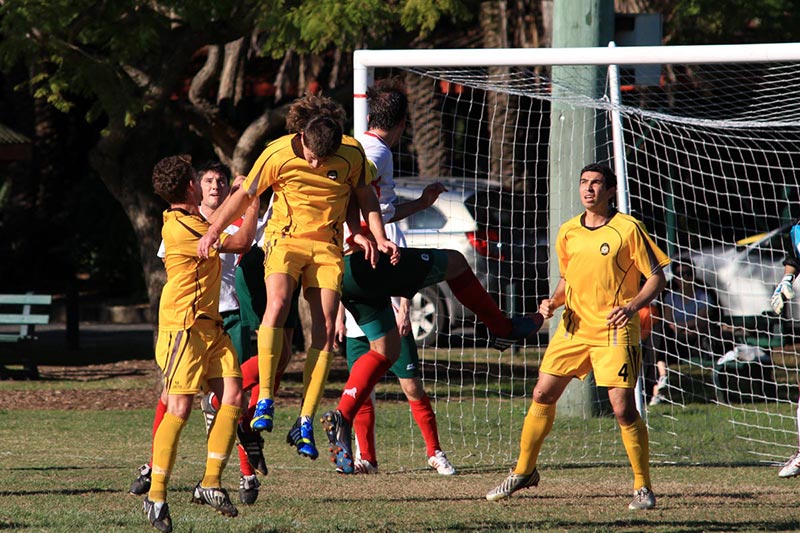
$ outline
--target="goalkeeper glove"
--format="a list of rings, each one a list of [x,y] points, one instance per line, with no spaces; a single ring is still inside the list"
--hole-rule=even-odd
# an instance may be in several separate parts
[[[782,310],[784,306],[784,302],[793,298],[795,294],[792,285],[795,276],[791,274],[786,274],[775,288],[771,300],[771,305],[776,314],[781,314]]]

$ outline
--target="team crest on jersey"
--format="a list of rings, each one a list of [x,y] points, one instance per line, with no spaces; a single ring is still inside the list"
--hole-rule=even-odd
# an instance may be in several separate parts
[[[427,262],[430,260],[430,256],[426,253],[424,253],[420,255],[420,256],[423,261]]]
[[[600,248],[600,251],[601,255],[605,256],[606,254],[607,256],[610,251],[610,247],[608,243],[603,243]]]
[[[335,170],[329,170],[327,173],[327,177],[332,180],[337,180],[338,176],[338,172]]]

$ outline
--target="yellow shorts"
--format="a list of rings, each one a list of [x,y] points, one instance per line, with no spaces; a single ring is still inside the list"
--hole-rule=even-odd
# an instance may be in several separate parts
[[[171,394],[197,394],[209,379],[227,377],[242,377],[237,356],[233,349],[230,338],[223,330],[221,324],[210,320],[200,319],[188,330],[175,331],[159,330],[156,348],[156,361],[163,374],[166,390]]]
[[[343,260],[343,254],[341,248],[335,244],[305,239],[277,238],[266,242],[265,248],[265,259],[264,263],[265,279],[272,274],[279,273],[288,274],[296,281],[301,283],[304,288],[312,287],[330,289],[340,293],[344,265]]]
[[[539,371],[556,376],[573,376],[583,380],[590,370],[594,370],[594,378],[598,386],[622,388],[634,388],[642,365],[642,353],[640,345],[630,346],[595,346],[582,343],[560,336],[555,336],[551,340],[545,353]]]

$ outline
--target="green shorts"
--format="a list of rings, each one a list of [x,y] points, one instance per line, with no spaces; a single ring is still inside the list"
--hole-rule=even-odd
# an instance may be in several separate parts
[[[233,311],[222,312],[221,315],[223,319],[223,328],[230,338],[239,363],[241,364],[255,354],[251,337],[252,331],[249,326],[244,323],[241,318],[240,310],[231,310]]]
[[[419,358],[416,344],[412,335],[407,335],[401,339],[401,346],[399,358],[389,370],[398,378],[414,378],[420,376],[419,367]],[[369,351],[370,347],[367,337],[348,337],[346,340],[346,353],[348,365],[348,369],[351,369],[357,359],[362,355]]]
[[[398,265],[392,265],[387,255],[381,253],[377,267],[373,268],[365,259],[363,252],[352,254],[344,257],[344,274],[342,284],[342,303],[351,313],[369,340],[377,340],[397,325],[391,303],[391,296],[411,298],[422,288],[444,281],[448,262],[447,251],[434,249],[400,248],[400,259]]]

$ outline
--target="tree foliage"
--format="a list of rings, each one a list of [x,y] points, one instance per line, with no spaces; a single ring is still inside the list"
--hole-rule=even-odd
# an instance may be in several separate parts
[[[331,90],[342,84],[348,72],[346,63],[352,48],[379,44],[396,32],[431,31],[440,17],[461,16],[467,3],[451,0],[432,11],[419,10],[426,2],[367,0],[192,0],[0,0],[0,68],[5,74],[23,64],[30,76],[16,88],[29,94],[32,100],[68,114],[79,112],[102,134],[96,137],[89,158],[93,170],[127,215],[136,237],[152,304],[156,303],[164,271],[152,252],[158,242],[162,204],[152,192],[149,180],[150,170],[157,159],[177,150],[198,150],[198,139],[206,146],[200,150],[212,153],[239,172],[246,171],[267,137],[283,133],[282,105],[304,90],[311,78],[326,73],[325,88]],[[67,183],[69,170],[55,161],[33,171],[51,175],[41,183]],[[258,82],[274,89],[258,96],[251,87]],[[49,151],[41,139],[34,139],[40,153]]]
[[[800,11],[795,0],[728,0],[723,2],[718,0],[651,0],[648,11],[662,13],[665,20],[665,44],[731,44],[785,42],[796,41],[800,36]]]

